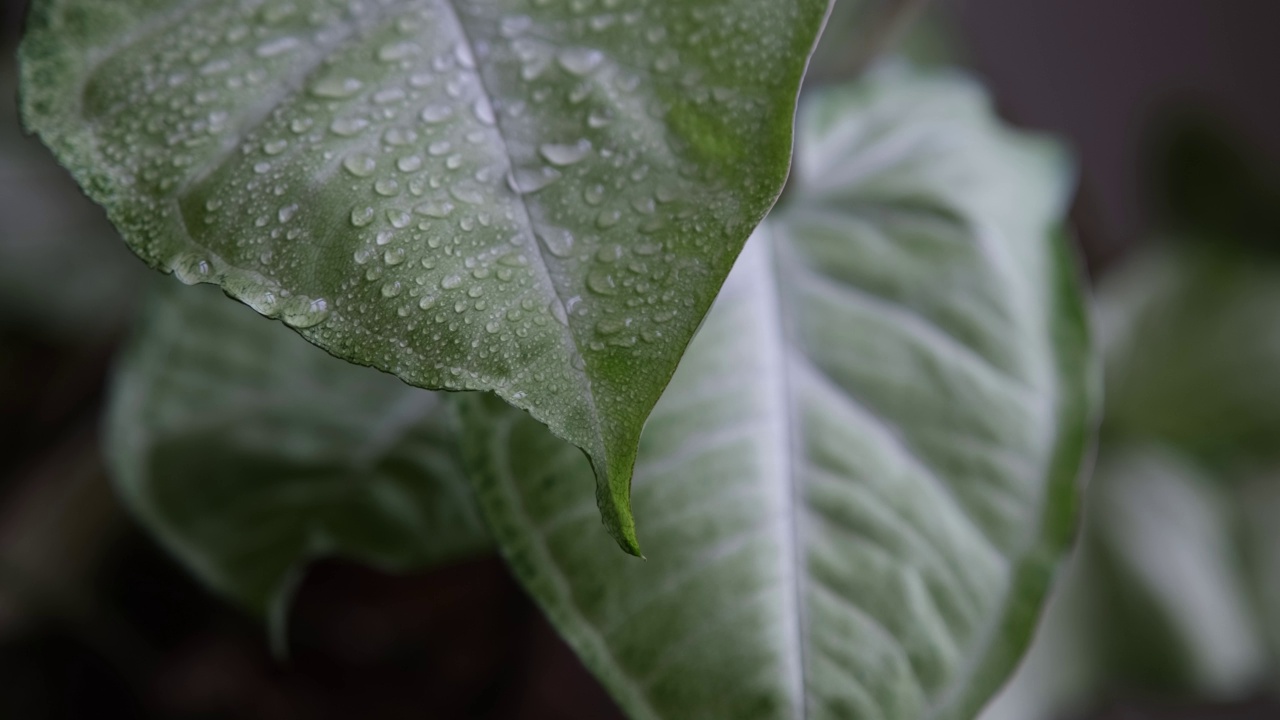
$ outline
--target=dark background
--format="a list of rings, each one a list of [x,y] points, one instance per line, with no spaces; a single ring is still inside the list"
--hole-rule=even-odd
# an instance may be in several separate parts
[[[291,616],[291,657],[282,663],[270,658],[261,627],[198,587],[121,513],[104,478],[96,435],[104,382],[122,327],[89,342],[48,336],[38,325],[0,322],[0,595],[0,718],[528,718],[603,720],[620,715],[495,557],[409,577],[392,577],[338,562],[320,564],[307,576]],[[1020,125],[1057,134],[1074,147],[1081,185],[1072,216],[1089,271],[1099,275],[1134,247],[1162,234],[1192,232],[1201,224],[1240,222],[1245,241],[1272,244],[1280,205],[1263,190],[1243,193],[1217,178],[1257,175],[1263,188],[1280,164],[1280,2],[1268,0],[942,0],[927,17],[990,86],[1005,117]],[[1228,707],[1191,706],[1134,692],[1106,703],[1093,717],[1111,720],[1280,718],[1280,707],[1262,699]],[[25,3],[1,0],[0,46],[11,59]],[[4,97],[0,111],[14,113],[12,97]],[[5,60],[0,71],[12,75],[13,63]]]

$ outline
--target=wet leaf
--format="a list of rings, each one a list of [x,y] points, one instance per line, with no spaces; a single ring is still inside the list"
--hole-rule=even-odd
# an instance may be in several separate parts
[[[489,0],[316,0],[245,3],[166,0],[37,0],[22,51],[26,118],[146,261],[189,282],[210,282],[342,358],[387,370],[421,387],[494,391],[587,452],[594,462],[605,524],[626,550],[638,551],[627,490],[641,428],[749,233],[770,207],[788,171],[794,105],[805,64],[827,10],[827,0],[735,0],[712,4],[665,0],[643,3]]]

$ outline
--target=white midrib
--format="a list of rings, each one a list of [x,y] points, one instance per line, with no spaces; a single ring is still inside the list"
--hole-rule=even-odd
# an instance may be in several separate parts
[[[782,540],[781,575],[791,587],[784,593],[783,617],[788,626],[785,634],[794,718],[808,718],[807,668],[805,635],[807,627],[805,615],[804,586],[805,555],[798,466],[800,456],[797,409],[790,380],[787,330],[775,257],[774,240],[767,219],[760,227],[757,237],[749,244],[741,259],[751,263],[757,280],[751,286],[760,290],[750,294],[756,306],[750,315],[758,320],[762,342],[760,350],[761,374],[767,384],[766,415],[773,452],[768,457],[772,461],[762,474],[766,482],[773,481],[770,490],[775,493],[781,526],[779,535]]]
[[[494,119],[494,133],[500,144],[500,148],[511,171],[515,170],[515,160],[510,150],[503,127],[503,119],[493,102],[493,96],[480,66],[474,43],[456,6],[457,0],[439,0],[441,6],[447,10],[457,30],[457,34],[476,63],[474,73],[480,88],[482,97]],[[529,241],[536,251],[540,261],[537,265],[542,272],[544,280],[566,312],[569,306],[564,295],[551,273],[551,261],[546,250],[534,231],[533,217],[524,194],[515,189],[514,194],[526,228]],[[580,369],[570,361],[570,366],[581,375],[584,388],[584,397],[593,426],[598,434],[603,435],[602,419],[596,404],[591,381],[585,367]],[[567,319],[564,331],[568,348],[575,357],[584,358],[572,328],[567,324],[572,319]],[[602,451],[607,452],[601,437]]]

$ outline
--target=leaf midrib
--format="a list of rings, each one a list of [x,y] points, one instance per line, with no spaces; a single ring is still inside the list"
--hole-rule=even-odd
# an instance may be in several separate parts
[[[581,378],[585,386],[584,396],[593,426],[599,436],[603,435],[603,426],[592,388],[590,377],[586,372],[584,355],[572,328],[572,318],[568,313],[568,300],[551,273],[551,263],[547,250],[537,236],[529,206],[524,194],[517,189],[512,189],[522,212],[528,240],[536,250],[542,275],[554,294],[556,300],[566,312],[566,323],[564,331],[570,351],[577,357],[582,357],[584,366],[581,370],[572,362],[568,363]],[[482,95],[494,116],[494,131],[501,144],[501,152],[506,159],[509,172],[514,172],[515,164],[503,126],[504,120],[494,105],[493,97],[475,49],[475,45],[457,8],[456,0],[440,0],[441,5],[449,11],[461,39],[476,64],[474,71]]]

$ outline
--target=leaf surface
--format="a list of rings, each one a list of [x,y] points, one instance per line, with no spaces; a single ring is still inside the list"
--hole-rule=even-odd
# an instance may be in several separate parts
[[[713,4],[666,0],[621,4],[613,0],[322,0],[243,2],[184,0],[39,0],[22,50],[26,119],[108,213],[134,250],[152,265],[190,282],[211,282],[340,357],[383,369],[421,387],[494,391],[590,454],[605,524],[624,548],[638,553],[627,490],[641,428],[745,240],[776,198],[787,173],[795,100],[806,61],[827,11],[827,0],[730,0]]]
[[[135,516],[208,585],[260,615],[273,614],[278,629],[294,584],[306,562],[322,556],[342,556],[393,571],[410,571],[489,548],[491,543],[463,474],[454,418],[438,394],[410,387],[394,377],[333,358],[281,327],[226,299],[215,288],[164,283],[156,292],[118,366],[111,393],[107,445],[116,486]]]
[[[582,459],[524,416],[486,398],[462,398],[468,461],[477,464],[480,502],[506,556],[551,620],[634,718],[971,718],[1010,671],[1025,645],[1051,575],[1072,534],[1077,478],[1089,433],[1094,384],[1083,307],[1073,267],[1057,234],[1066,188],[1061,158],[1051,145],[1001,129],[981,92],[965,80],[887,72],[856,87],[817,94],[802,115],[794,205],[757,230],[645,430],[633,489],[636,512],[653,535],[645,563],[622,563],[588,540],[594,511],[581,492],[591,474]]]

